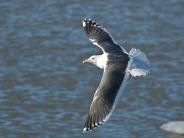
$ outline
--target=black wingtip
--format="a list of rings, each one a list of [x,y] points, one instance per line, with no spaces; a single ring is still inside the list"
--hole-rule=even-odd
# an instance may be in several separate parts
[[[104,28],[99,24],[90,18],[86,18],[82,20],[82,25],[84,29],[88,36],[91,32],[96,33],[101,33],[99,32],[104,31]]]
[[[91,25],[91,24],[95,24],[97,23],[90,18],[84,18],[82,21],[82,25],[85,29],[85,27]]]
[[[98,126],[99,128],[99,126],[104,124],[104,122],[99,122],[101,123],[95,123],[97,124],[90,126],[92,127],[84,127],[83,129],[83,133],[86,133],[94,131]]]
[[[88,117],[85,124],[83,131],[83,133],[90,132],[92,131],[101,125],[105,124],[104,123],[103,117],[104,118],[103,116],[99,116],[98,114],[98,117],[95,113],[95,115],[88,115]]]
[[[82,23],[83,27],[90,26],[94,27],[97,26],[102,26],[100,25],[95,21],[90,18],[84,18],[82,21]]]

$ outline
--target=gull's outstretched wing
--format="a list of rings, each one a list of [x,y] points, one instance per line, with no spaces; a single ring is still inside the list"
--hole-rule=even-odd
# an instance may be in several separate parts
[[[83,27],[86,33],[90,40],[94,44],[100,48],[101,48],[104,53],[106,52],[109,53],[113,53],[122,52],[122,50],[120,46],[114,42],[113,38],[112,37],[108,31],[100,25],[90,19],[84,19],[82,22]]]
[[[121,66],[118,64],[107,64],[105,70],[98,88],[97,89],[94,96],[86,122],[84,127],[83,132],[89,131],[102,124],[108,119],[112,112],[119,98],[120,94],[123,90],[125,85],[128,78],[129,73],[127,73],[126,68],[128,60],[126,61],[125,61],[123,66]]]

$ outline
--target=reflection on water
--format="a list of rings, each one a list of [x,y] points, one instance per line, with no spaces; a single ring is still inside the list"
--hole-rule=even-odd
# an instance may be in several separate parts
[[[50,1],[26,1],[22,0],[10,1],[1,0],[0,5],[0,96],[0,137],[17,137],[21,138],[30,137],[87,137],[106,137],[111,135],[111,137],[142,138],[155,137],[160,138],[173,137],[172,135],[159,129],[161,124],[171,120],[184,120],[184,95],[183,91],[184,87],[182,74],[184,74],[183,65],[184,61],[183,58],[184,33],[183,29],[184,19],[183,13],[184,7],[184,2],[180,0],[156,1],[119,1],[113,2],[109,1],[60,1],[56,0]],[[145,52],[152,63],[152,72],[149,77],[143,78],[130,79],[130,80],[118,104],[116,109],[108,122],[93,133],[87,134],[82,134],[83,125],[95,90],[101,78],[102,71],[91,65],[85,66],[81,64],[82,60],[90,55],[99,53],[99,50],[88,41],[84,33],[80,21],[85,17],[90,17],[102,24],[110,31],[119,43],[124,45],[127,50],[133,47],[139,48]],[[173,138],[182,138],[178,134]]]

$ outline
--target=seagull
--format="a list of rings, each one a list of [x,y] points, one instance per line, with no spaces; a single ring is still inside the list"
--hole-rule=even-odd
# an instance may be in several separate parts
[[[91,131],[100,125],[104,124],[108,119],[112,113],[119,98],[121,94],[125,87],[127,81],[130,75],[134,77],[141,76],[146,76],[150,71],[150,64],[146,56],[142,51],[138,49],[132,48],[129,53],[121,46],[116,43],[110,33],[102,26],[89,18],[87,20],[86,18],[82,21],[82,25],[87,36],[91,42],[102,50],[102,55],[94,55],[83,61],[83,63],[91,63],[97,66],[98,68],[103,69],[103,75],[100,83],[94,95],[90,108],[84,127],[83,132]]]

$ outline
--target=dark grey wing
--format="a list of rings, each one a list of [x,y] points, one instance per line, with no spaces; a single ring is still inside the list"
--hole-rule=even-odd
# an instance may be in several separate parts
[[[122,51],[121,47],[114,42],[112,37],[108,31],[100,25],[90,19],[84,19],[82,22],[83,27],[87,35],[92,43],[96,45],[101,48],[103,52],[112,53],[117,52],[115,53],[119,52],[123,52]]]
[[[94,96],[86,122],[84,127],[83,132],[92,130],[99,125],[103,124],[109,117],[111,114],[119,97],[119,93],[121,93],[123,86],[123,84],[125,84],[128,77],[124,77],[127,76],[125,72],[127,63],[126,62],[125,66],[115,65],[107,65],[103,74],[102,79],[96,92]]]

